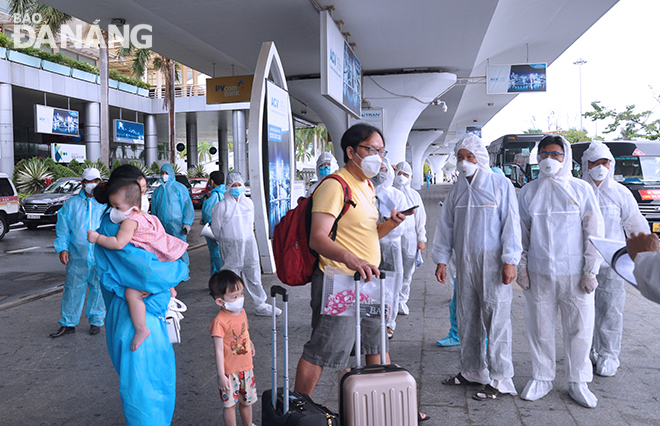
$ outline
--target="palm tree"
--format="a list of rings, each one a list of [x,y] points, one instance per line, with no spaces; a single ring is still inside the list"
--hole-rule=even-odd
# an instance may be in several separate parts
[[[163,109],[168,109],[169,119],[169,139],[170,163],[175,164],[175,147],[176,143],[175,122],[175,83],[179,78],[178,71],[178,67],[175,61],[159,54],[146,49],[139,49],[132,45],[127,48],[121,47],[118,53],[119,57],[132,57],[131,71],[135,78],[140,78],[144,75],[153,56],[152,64],[156,70],[162,72],[165,77],[165,90],[163,102]]]
[[[32,15],[36,13],[40,14],[42,18],[41,25],[45,25],[49,26],[54,35],[59,31],[60,27],[72,19],[72,16],[44,4],[31,0],[9,0],[9,4],[8,4],[10,12],[15,15],[25,16],[25,14]]]
[[[212,161],[212,156],[210,152],[210,148],[212,147],[212,144],[208,142],[200,142],[202,143],[198,143],[198,158],[200,163],[204,162],[208,157],[208,162]]]
[[[310,161],[313,157],[314,147],[314,143],[315,127],[308,127],[296,129],[295,134],[295,157],[296,161]]]

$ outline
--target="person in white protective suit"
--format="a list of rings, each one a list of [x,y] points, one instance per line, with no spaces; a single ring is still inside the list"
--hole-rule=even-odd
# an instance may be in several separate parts
[[[594,246],[588,242],[588,236],[604,237],[603,219],[594,192],[589,184],[572,176],[572,155],[570,145],[563,137],[548,134],[538,143],[539,177],[523,187],[519,196],[519,201],[523,240],[523,254],[519,265],[517,282],[525,291],[525,319],[532,361],[532,376],[521,394],[521,398],[532,401],[544,397],[551,389],[556,372],[555,357],[555,331],[557,311],[561,309],[565,356],[565,371],[571,397],[582,406],[595,407],[598,399],[589,389],[587,383],[592,381],[593,371],[589,356],[593,335],[594,313],[594,291],[598,284],[596,279],[601,259]]]
[[[271,316],[273,306],[266,303],[267,297],[261,282],[261,273],[257,243],[253,232],[254,222],[254,209],[253,202],[245,196],[244,180],[240,173],[233,173],[227,175],[225,198],[217,203],[212,210],[211,228],[215,238],[218,242],[221,258],[223,262],[222,270],[228,269],[242,277],[245,284],[245,288],[253,300],[255,307],[255,314],[261,316]],[[275,308],[278,316],[281,312],[280,308]]]
[[[426,213],[422,199],[419,193],[410,186],[412,175],[412,168],[407,162],[403,161],[397,164],[396,170],[396,175],[394,179],[394,187],[404,193],[408,202],[407,208],[415,206],[419,206],[415,211],[414,216],[414,220],[406,219],[403,224],[404,228],[401,240],[403,267],[403,277],[402,288],[399,297],[399,314],[408,315],[409,311],[407,304],[410,294],[410,290],[413,274],[416,268],[416,260],[417,250],[421,254],[425,249],[427,239],[426,234]]]
[[[638,289],[643,296],[650,300],[660,304],[660,242],[657,235],[653,234],[637,234],[628,239],[626,243],[627,250],[634,263],[634,274],[637,284]]]
[[[401,238],[404,227],[399,226],[380,239],[381,257],[380,270],[394,272],[395,286],[391,289],[393,298],[392,310],[387,323],[387,336],[391,339],[396,328],[396,320],[398,312],[398,299],[401,289],[403,273],[403,263],[401,249]],[[394,171],[388,159],[384,157],[379,173],[371,179],[376,193],[377,205],[379,212],[379,222],[385,221],[390,215],[393,209],[403,212],[408,206],[408,202],[404,194],[392,186]],[[413,220],[409,216],[406,220]]]
[[[649,227],[645,218],[641,215],[636,201],[629,189],[614,180],[615,160],[608,147],[600,141],[593,141],[582,155],[583,179],[591,184],[597,198],[604,221],[605,231],[605,238],[625,242],[626,238],[634,233],[649,233]],[[593,343],[590,356],[591,360],[596,366],[596,374],[603,376],[614,376],[620,363],[618,357],[620,353],[623,327],[623,313],[626,295],[624,279],[605,263],[603,263],[597,276],[598,286],[595,292],[595,319]]]
[[[311,196],[314,191],[324,178],[329,175],[336,172],[339,168],[336,158],[329,152],[323,152],[318,156],[316,163],[316,174],[318,179],[317,182],[311,185],[307,192],[306,197]]]
[[[512,358],[512,328],[510,316],[512,296],[512,282],[516,275],[516,268],[522,253],[520,219],[514,186],[506,177],[492,172],[489,166],[489,156],[483,143],[476,135],[468,135],[456,145],[457,167],[461,174],[447,195],[436,228],[432,253],[433,260],[437,264],[436,275],[439,282],[445,283],[447,279],[447,266],[454,250],[454,258],[456,265],[457,317],[459,337],[461,346],[461,372],[443,381],[445,385],[483,384],[483,388],[472,397],[478,400],[495,399],[504,394],[518,395],[512,380],[514,373]],[[488,337],[487,354],[483,348]]]

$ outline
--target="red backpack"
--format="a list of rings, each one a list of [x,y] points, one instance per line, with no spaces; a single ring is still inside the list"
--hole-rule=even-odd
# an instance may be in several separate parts
[[[317,260],[317,254],[309,249],[309,239],[313,198],[313,194],[306,198],[300,198],[296,208],[289,210],[286,214],[274,228],[272,245],[278,279],[283,283],[293,286],[301,286],[310,282]],[[350,207],[357,205],[352,200],[351,189],[342,177],[336,174],[331,174],[324,179],[335,179],[341,184],[344,194],[344,205],[333,225],[330,236],[333,241],[336,237],[337,223]]]

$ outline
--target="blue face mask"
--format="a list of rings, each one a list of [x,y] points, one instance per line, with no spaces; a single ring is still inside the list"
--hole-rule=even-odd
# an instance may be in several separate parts
[[[330,170],[331,170],[330,166],[321,166],[319,169],[319,176],[321,179],[326,177],[327,176],[331,173]]]
[[[238,187],[232,188],[230,189],[230,193],[233,197],[237,198],[240,197],[241,194],[243,194],[245,188],[242,186]]]

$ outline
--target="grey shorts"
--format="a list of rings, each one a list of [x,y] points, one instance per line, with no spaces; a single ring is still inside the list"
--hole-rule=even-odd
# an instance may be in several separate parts
[[[313,364],[325,367],[338,368],[347,367],[350,354],[354,346],[355,340],[355,317],[322,315],[321,310],[323,286],[323,272],[317,268],[313,274],[311,282],[312,332],[311,338],[304,346],[302,358]],[[380,320],[373,318],[363,318],[361,322],[361,346],[363,355],[380,354]]]

